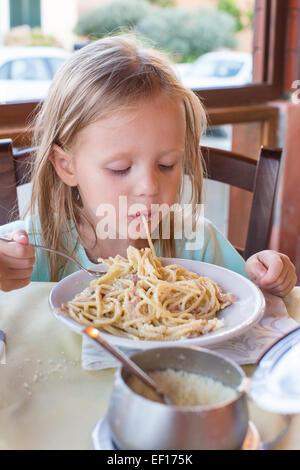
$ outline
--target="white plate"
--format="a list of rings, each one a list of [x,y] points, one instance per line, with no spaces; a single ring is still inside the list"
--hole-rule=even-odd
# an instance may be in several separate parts
[[[113,443],[110,430],[109,424],[107,419],[107,415],[103,415],[105,416],[99,420],[93,431],[92,435],[92,439],[93,445],[95,450],[117,450]]]
[[[203,276],[209,277],[226,292],[232,292],[238,299],[235,303],[220,312],[217,318],[224,319],[225,327],[216,331],[196,338],[184,339],[169,341],[156,341],[134,340],[116,336],[104,332],[100,333],[109,341],[113,344],[120,347],[130,349],[146,349],[154,347],[183,346],[210,346],[240,335],[253,326],[263,315],[265,307],[265,300],[261,291],[248,279],[228,269],[207,263],[183,259],[162,258],[163,264],[180,264],[191,271]],[[56,317],[70,328],[78,333],[82,333],[86,327],[65,316],[58,313],[57,309],[64,303],[71,300],[89,285],[91,278],[88,274],[83,271],[78,271],[61,280],[52,290],[49,297],[49,304]],[[98,265],[100,270],[107,269],[102,265]]]

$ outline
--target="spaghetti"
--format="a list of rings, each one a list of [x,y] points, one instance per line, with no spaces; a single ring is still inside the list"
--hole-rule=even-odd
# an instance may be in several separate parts
[[[223,327],[225,322],[217,318],[217,313],[221,310],[230,305],[236,300],[233,294],[225,293],[209,278],[200,276],[176,264],[164,266],[156,255],[147,227],[147,232],[150,248],[137,249],[130,245],[127,250],[127,259],[119,255],[113,258],[99,260],[108,266],[108,271],[103,277],[94,279],[86,289],[72,300],[63,305],[60,311],[81,324],[94,327],[111,334],[133,339],[152,340],[177,340],[183,338],[197,337]]]

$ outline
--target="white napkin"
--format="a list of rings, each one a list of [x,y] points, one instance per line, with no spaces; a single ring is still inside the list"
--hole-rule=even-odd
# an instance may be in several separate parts
[[[289,316],[284,303],[282,299],[267,293],[264,293],[266,301],[266,309],[263,318],[254,326],[242,335],[226,341],[215,346],[210,346],[209,348],[233,360],[241,365],[252,364],[256,364],[263,353],[269,349],[276,341],[300,325]],[[82,365],[83,369],[92,370],[96,370],[114,367],[118,367],[121,364],[93,341],[83,336],[82,355]],[[129,356],[139,349],[125,349],[119,348]]]

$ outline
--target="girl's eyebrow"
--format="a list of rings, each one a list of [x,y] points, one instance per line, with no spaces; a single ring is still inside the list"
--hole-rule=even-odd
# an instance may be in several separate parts
[[[182,155],[184,153],[184,149],[182,148],[175,148],[177,149],[173,149],[162,152],[160,156],[164,156],[170,154],[176,153]]]
[[[118,152],[109,156],[106,157],[103,161],[104,164],[125,159],[132,159],[132,156],[136,153],[132,151],[133,152]],[[160,153],[159,158],[170,154],[177,153],[181,155],[185,152],[183,148],[175,148],[173,149],[167,150]]]
[[[108,163],[114,161],[116,161],[124,159],[132,158],[132,153],[128,152],[117,152],[119,153],[112,154],[106,157],[103,161],[103,163]]]

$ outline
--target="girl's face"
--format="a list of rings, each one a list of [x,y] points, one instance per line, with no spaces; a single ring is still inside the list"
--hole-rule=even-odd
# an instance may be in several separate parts
[[[183,104],[170,99],[163,94],[152,99],[139,102],[132,108],[115,113],[88,126],[79,133],[70,152],[72,173],[74,180],[71,185],[77,185],[86,211],[95,224],[98,236],[105,227],[105,221],[112,217],[113,212],[108,213],[110,207],[115,210],[116,220],[108,222],[110,229],[116,228],[116,233],[123,238],[140,238],[133,233],[140,231],[143,235],[141,214],[144,214],[149,222],[156,217],[155,210],[151,210],[151,206],[164,204],[171,206],[175,201],[182,177],[182,162],[185,145],[185,113]]]

